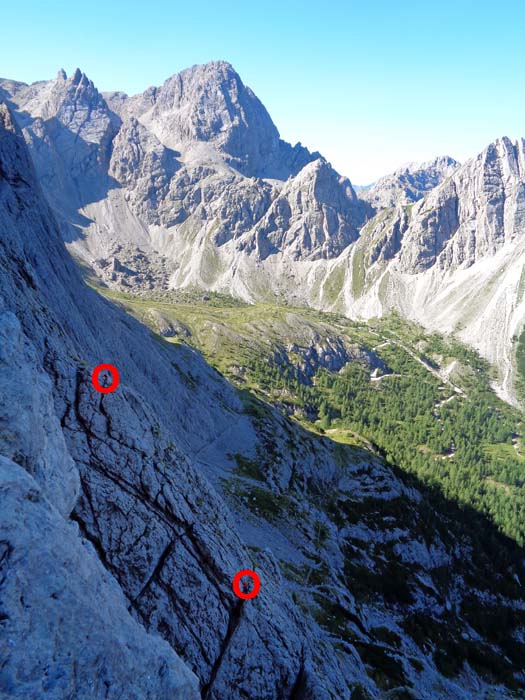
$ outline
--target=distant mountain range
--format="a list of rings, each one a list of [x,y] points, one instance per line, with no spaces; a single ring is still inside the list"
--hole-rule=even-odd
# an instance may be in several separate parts
[[[33,157],[40,183],[60,220],[64,238],[73,253],[85,260],[106,283],[136,290],[197,287],[229,293],[246,300],[276,299],[366,318],[395,310],[432,328],[454,333],[475,347],[498,368],[497,386],[507,400],[516,401],[516,342],[525,322],[522,270],[525,218],[524,145],[502,138],[461,166],[448,156],[427,163],[407,165],[356,194],[348,178],[341,177],[321,155],[283,141],[263,105],[227,62],[217,62],[193,67],[169,78],[162,86],[131,97],[119,92],[102,94],[79,69],[69,79],[62,70],[54,80],[27,85],[9,80],[0,81],[0,94],[14,110]]]

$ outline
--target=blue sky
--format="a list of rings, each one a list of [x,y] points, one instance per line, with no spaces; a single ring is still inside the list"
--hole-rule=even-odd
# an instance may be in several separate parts
[[[474,155],[497,136],[525,136],[525,92],[524,88],[525,46],[525,2],[450,1],[372,0],[309,3],[292,0],[249,2],[175,2],[96,0],[83,4],[60,1],[27,0],[3,5],[0,32],[0,75],[29,82],[53,77],[61,66],[69,73],[79,65],[101,90],[121,89],[131,94],[164,81],[169,75],[193,64],[219,59],[228,60],[266,105],[283,138],[322,152],[337,169],[362,185],[410,160],[421,160],[445,153],[461,160]]]

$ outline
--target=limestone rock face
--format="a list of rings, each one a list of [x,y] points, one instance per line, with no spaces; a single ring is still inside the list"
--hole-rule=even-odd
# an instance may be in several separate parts
[[[10,99],[23,106],[19,122],[30,145],[33,159],[43,186],[53,206],[68,217],[77,214],[76,210],[91,201],[96,201],[106,195],[109,187],[108,170],[112,141],[119,128],[120,119],[108,109],[105,100],[85,74],[78,69],[69,79],[62,70],[54,81],[36,83],[30,86],[16,85]]]
[[[223,652],[221,646],[235,602],[230,586],[233,573],[242,567],[245,556],[227,511],[204,478],[192,468],[176,443],[188,449],[188,437],[199,445],[232,420],[209,405],[210,399],[236,405],[235,397],[196,356],[181,357],[175,370],[170,357],[137,323],[131,323],[83,286],[59,239],[57,227],[35,180],[22,139],[3,104],[0,109],[1,284],[3,303],[0,325],[2,338],[0,452],[33,475],[41,490],[42,509],[25,513],[25,491],[38,491],[28,480],[6,482],[10,506],[2,509],[2,543],[17,556],[2,571],[2,607],[11,622],[8,672],[0,678],[0,696],[41,697],[42,672],[55,641],[26,648],[15,641],[25,637],[35,609],[40,610],[38,638],[62,616],[64,654],[71,653],[66,670],[61,659],[53,658],[49,669],[50,697],[64,697],[64,683],[78,697],[92,697],[93,688],[107,679],[108,697],[122,697],[123,687],[134,674],[144,677],[131,697],[199,698],[197,681],[171,649],[130,617],[156,631],[150,595],[171,549],[177,554],[161,574],[170,577],[170,586],[154,595],[160,633],[185,653],[185,661],[201,672],[200,684],[207,683],[216,695],[236,697],[230,674],[223,669],[220,683],[209,675]],[[112,361],[123,370],[123,392],[109,400],[93,391],[86,366],[96,366],[103,359]],[[267,687],[285,685],[299,659],[300,633],[289,654],[268,662]],[[31,608],[23,612],[13,600],[17,577],[33,571],[42,584],[28,598]],[[90,636],[91,651],[84,651],[83,633],[96,608],[101,625],[112,622],[104,634]],[[275,614],[270,636],[279,638],[275,624],[289,630],[288,613]],[[188,593],[190,604],[203,606],[200,615],[190,612],[172,590]],[[60,607],[36,605],[58,588]],[[34,658],[35,668],[24,686],[20,676],[28,658]],[[166,428],[168,418],[185,424],[178,438]],[[46,563],[43,571],[23,558],[30,545],[32,556]],[[143,402],[140,385],[161,403],[154,407]],[[73,516],[89,546],[67,519],[74,506]],[[32,534],[43,521],[42,539],[35,541]],[[23,517],[24,531],[15,539],[11,531],[18,528]],[[43,572],[52,569],[56,556],[57,572],[48,578]],[[79,630],[67,629],[79,615]],[[110,575],[98,576],[102,562]],[[83,567],[76,566],[79,556],[87,560]],[[181,377],[195,387],[192,395]],[[260,650],[253,663],[265,652],[262,640]],[[104,662],[107,648],[116,647]],[[199,639],[209,639],[201,650]],[[62,546],[48,551],[57,540]],[[169,395],[160,386],[171,386]],[[222,552],[214,545],[222,540]],[[31,645],[31,635],[23,643]]]
[[[58,700],[68,693],[87,700],[101,689],[110,697],[121,697],[132,675],[142,677],[128,696],[140,698],[242,698],[248,694],[271,700],[294,688],[320,697],[342,696],[344,679],[357,675],[328,652],[329,642],[315,637],[313,620],[304,621],[288,595],[283,597],[283,581],[272,554],[261,552],[257,565],[265,584],[256,604],[244,606],[232,593],[231,582],[236,571],[255,566],[239,534],[244,529],[203,473],[216,480],[219,470],[233,467],[222,437],[231,433],[234,450],[256,451],[259,438],[235,391],[194,353],[184,348],[175,354],[152,338],[147,330],[84,286],[60,239],[58,227],[38,185],[21,135],[4,105],[0,105],[0,192],[1,374],[0,453],[3,457],[1,529],[0,624],[7,627],[4,673],[0,676],[0,697],[40,698],[43,691]],[[109,360],[122,370],[120,392],[103,397],[91,387],[90,368]],[[305,458],[303,468],[333,480],[336,467],[328,452],[320,451],[321,470]],[[273,489],[291,477],[290,457],[285,454],[274,466]],[[40,577],[38,587],[27,580],[31,573]],[[51,628],[55,633],[43,643],[44,630]],[[85,649],[88,624],[94,630]],[[41,538],[33,534],[41,524]]]
[[[42,491],[62,514],[68,516],[72,509],[78,496],[79,485],[78,472],[67,450],[61,427],[54,411],[51,380],[44,372],[39,371],[34,347],[23,333],[17,317],[11,311],[0,311],[0,396],[2,400],[0,406],[0,438],[2,442],[2,454],[22,465],[40,484]]]
[[[72,696],[79,699],[100,698],[119,700],[124,697],[136,700],[199,700],[197,680],[165,641],[148,633],[128,612],[128,602],[114,579],[104,568],[90,544],[80,538],[76,524],[65,519],[46,498],[35,481],[21,466],[0,455],[0,493],[2,500],[2,515],[0,519],[0,600],[2,620],[0,698],[38,700],[44,697],[57,700]]]
[[[220,61],[192,67],[171,77],[160,88],[151,88],[141,95],[126,99],[107,97],[120,113],[137,116],[164,143],[175,148],[187,148],[189,144],[208,143],[225,156],[225,160],[237,170],[247,176],[266,177],[283,179],[297,172],[318,154],[311,154],[298,143],[294,148],[281,140],[279,134],[266,109],[250,89],[244,85],[230,64]]]
[[[255,250],[261,260],[284,249],[293,260],[299,260],[335,257],[358,237],[359,226],[364,219],[364,208],[360,207],[354,191],[348,179],[340,177],[325,160],[320,158],[305,166],[296,177],[287,181],[273,200],[263,217],[255,226],[248,238],[249,242],[244,249],[249,252]]]
[[[127,200],[147,223],[157,223],[164,219],[161,215],[161,205],[167,197],[172,179],[180,166],[174,151],[163,146],[160,141],[135,118],[131,117],[122,126],[114,140],[109,172],[127,191]]]
[[[513,242],[523,234],[525,222],[525,160],[523,139],[514,144],[505,137],[490,145],[476,158],[468,162],[411,208],[409,215],[405,216],[402,206],[398,207],[394,216],[387,221],[386,228],[391,229],[398,225],[402,241],[399,261],[402,271],[416,273],[425,270],[436,264],[441,271],[465,265],[471,265],[478,260],[494,255],[505,243]]]
[[[456,235],[439,259],[439,268],[444,269],[465,264],[469,265],[480,259],[492,256],[506,244],[515,242],[523,236],[525,225],[525,143],[522,139],[513,144],[508,138],[503,138],[488,146],[477,158],[470,162],[468,167],[459,171],[454,179],[457,193],[457,207],[459,223]]]
[[[340,337],[327,329],[323,333],[304,324],[299,324],[295,313],[288,313],[286,318],[289,329],[298,327],[300,340],[281,348],[275,359],[278,364],[285,365],[291,365],[297,370],[302,380],[308,382],[321,367],[333,372],[340,372],[349,362],[356,362],[365,366],[371,371],[378,369],[387,370],[385,363],[373,352],[369,352],[354,344],[349,344]]]
[[[165,277],[154,262],[145,277],[134,274],[133,258],[144,253],[153,259],[164,256],[171,262],[169,273],[189,280],[196,275],[209,279],[209,261],[224,244],[245,238],[233,245],[235,256],[251,251],[253,258],[264,258],[273,252],[288,251],[294,259],[333,258],[355,239],[368,207],[357,199],[349,180],[340,177],[318,154],[283,142],[263,105],[226,62],[217,62],[191,68],[171,77],[163,85],[131,98],[119,92],[101,96],[88,78],[78,70],[69,80],[60,72],[56,80],[27,86],[3,81],[3,91],[17,109],[44,191],[57,211],[63,214],[63,235],[73,249],[111,283],[147,289],[149,280],[158,276],[161,286]],[[115,257],[130,271],[128,280],[119,275],[112,280],[95,261]],[[190,240],[194,244],[188,261]]]
[[[363,228],[352,261],[362,260],[365,281],[358,298],[349,302],[348,309],[355,313],[367,315],[380,313],[393,308],[431,328],[458,334],[461,339],[474,346],[499,369],[498,385],[503,398],[515,401],[514,385],[515,369],[513,345],[525,322],[522,285],[523,252],[525,243],[525,163],[523,139],[513,143],[506,137],[491,144],[481,153],[461,166],[447,179],[414,204],[382,211]]]

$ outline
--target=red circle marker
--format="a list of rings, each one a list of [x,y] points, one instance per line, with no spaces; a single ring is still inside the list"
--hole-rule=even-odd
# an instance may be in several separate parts
[[[106,394],[115,391],[119,385],[120,381],[119,373],[116,367],[110,364],[100,364],[92,371],[92,382],[94,387],[98,392]],[[112,383],[106,387],[100,384],[99,379],[99,374],[103,371],[109,371],[113,377]]]
[[[232,586],[235,594],[240,598],[246,600],[254,598],[259,594],[261,585],[259,577],[254,571],[248,570],[240,570],[234,577]],[[249,592],[242,591],[240,586],[241,580],[245,575],[253,579],[253,589]]]

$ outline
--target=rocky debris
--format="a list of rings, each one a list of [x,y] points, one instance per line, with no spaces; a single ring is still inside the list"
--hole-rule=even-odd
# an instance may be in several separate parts
[[[145,291],[154,289],[158,291],[166,291],[169,287],[169,278],[173,271],[173,267],[169,260],[164,256],[153,253],[147,254],[135,247],[117,244],[107,257],[93,260],[91,266],[101,280],[109,285],[126,290],[132,289],[136,291],[140,290]]]
[[[309,379],[315,375],[320,367],[333,372],[341,371],[349,362],[357,362],[366,365],[370,371],[379,370],[385,373],[388,369],[383,361],[374,352],[355,345],[349,345],[342,339],[338,337],[323,337],[315,335],[312,339],[310,344],[305,347],[294,343],[287,346],[284,351],[276,355],[276,361],[280,364],[285,363],[290,364],[298,370],[302,378]]]
[[[404,206],[409,205],[419,200],[429,191],[439,185],[449,177],[459,168],[460,164],[449,156],[441,156],[427,162],[419,163],[410,163],[401,167],[389,175],[383,177],[368,187],[359,188],[359,198],[365,200],[377,211],[400,205]]]
[[[160,311],[152,308],[148,310],[148,325],[152,325],[155,330],[161,335],[165,337],[173,337],[190,338],[192,334],[189,328],[182,322],[167,316]]]

